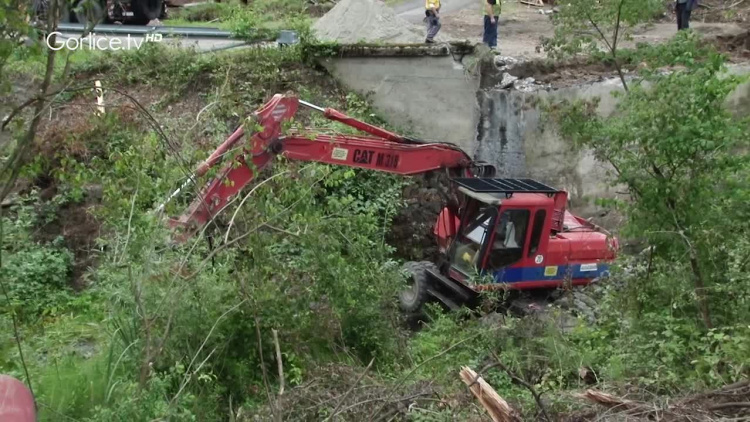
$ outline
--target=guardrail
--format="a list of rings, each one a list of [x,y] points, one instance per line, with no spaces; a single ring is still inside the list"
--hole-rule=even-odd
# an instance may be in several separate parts
[[[204,38],[218,38],[227,39],[234,38],[231,32],[216,28],[196,27],[160,26],[145,26],[127,25],[101,24],[95,26],[91,32],[101,35],[104,34],[125,34],[136,35],[159,34],[163,36],[174,36]],[[57,30],[61,32],[78,32],[82,33],[84,30],[84,25],[75,23],[59,23]]]

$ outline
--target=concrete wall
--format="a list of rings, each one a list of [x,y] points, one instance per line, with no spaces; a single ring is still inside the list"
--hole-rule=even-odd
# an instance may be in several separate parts
[[[622,89],[619,80],[613,79],[604,82],[549,91],[526,92],[503,89],[482,91],[478,93],[481,110],[475,157],[496,164],[500,177],[530,177],[568,191],[572,202],[580,213],[587,214],[594,211],[591,198],[598,197],[613,197],[616,191],[608,183],[608,167],[595,159],[590,151],[578,151],[559,135],[552,124],[544,120],[538,105],[539,101],[558,101],[564,99],[589,99],[600,96],[598,112],[602,115],[609,115],[614,109],[617,101],[610,95],[613,91]]]
[[[602,117],[612,114],[619,100],[611,95],[614,91],[622,91],[621,82],[616,77],[602,82],[575,86],[549,91],[524,92],[505,89],[485,90],[478,93],[480,112],[476,147],[473,151],[474,157],[497,165],[499,175],[503,177],[530,177],[569,191],[572,204],[581,215],[594,214],[598,208],[593,203],[594,198],[612,198],[625,189],[611,186],[611,168],[594,157],[591,151],[577,150],[558,134],[553,124],[544,120],[538,106],[539,101],[552,101],[601,98],[597,111]],[[750,116],[750,80],[738,87],[728,98],[728,107],[738,116]],[[750,66],[746,65],[729,66],[729,73],[738,75],[750,73]]]
[[[568,191],[573,205],[578,213],[588,216],[596,212],[598,207],[593,204],[593,198],[616,197],[618,189],[609,185],[609,167],[596,160],[590,151],[578,151],[559,135],[551,123],[544,121],[538,106],[539,100],[583,99],[600,98],[598,112],[605,117],[614,111],[617,101],[611,93],[622,88],[619,79],[613,78],[600,82],[547,91],[543,90],[526,92],[510,89],[480,89],[479,78],[469,76],[462,66],[449,56],[398,57],[338,57],[325,60],[321,63],[340,81],[350,89],[369,97],[377,111],[404,132],[426,139],[456,143],[475,159],[489,162],[497,166],[500,177],[531,177]],[[739,115],[750,116],[750,81],[739,87],[728,99],[730,108]],[[750,66],[730,66],[730,74],[750,73]]]
[[[342,83],[350,89],[362,95],[368,95],[375,109],[397,127],[407,129],[402,132],[424,139],[455,143],[467,151],[473,151],[479,113],[476,97],[478,78],[469,77],[462,66],[454,61],[453,57],[449,55],[440,57],[360,57],[332,58],[321,60],[321,64]]]

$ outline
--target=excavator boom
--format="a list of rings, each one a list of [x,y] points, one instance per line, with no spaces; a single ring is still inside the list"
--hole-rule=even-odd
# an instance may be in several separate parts
[[[375,170],[404,175],[413,175],[441,169],[453,170],[456,176],[471,177],[491,177],[494,173],[494,167],[484,164],[476,164],[458,147],[445,143],[428,143],[401,136],[353,118],[333,109],[319,107],[300,100],[295,97],[278,94],[251,116],[249,124],[239,128],[202,163],[197,168],[188,181],[170,196],[169,201],[188,185],[207,173],[212,168],[223,162],[225,157],[241,148],[241,153],[223,167],[212,181],[207,185],[179,218],[170,220],[170,227],[184,229],[183,240],[206,224],[226,207],[235,195],[254,179],[257,173],[271,162],[273,156],[282,155],[292,160],[326,163]],[[297,113],[299,104],[321,112],[330,120],[337,121],[366,133],[366,135],[327,134],[314,132],[283,131],[284,122],[290,122]],[[250,141],[245,145],[238,145],[246,136]]]

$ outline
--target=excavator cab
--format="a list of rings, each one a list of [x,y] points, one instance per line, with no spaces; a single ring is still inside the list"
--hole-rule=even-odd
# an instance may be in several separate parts
[[[461,227],[449,252],[450,271],[453,277],[467,284],[476,284],[475,279],[491,277],[502,283],[504,273],[507,268],[519,263],[527,265],[533,264],[542,241],[542,234],[553,223],[546,217],[554,215],[555,205],[560,202],[554,196],[566,196],[565,193],[530,179],[489,179],[463,178],[454,180],[465,199],[465,213],[462,217]],[[532,258],[532,262],[525,262],[524,257]]]
[[[408,298],[435,299],[452,309],[473,302],[481,291],[496,289],[512,289],[521,290],[558,287],[568,283],[575,285],[587,284],[607,273],[617,247],[616,240],[600,228],[566,211],[567,193],[530,179],[459,178],[454,180],[462,197],[461,205],[457,214],[445,207],[434,230],[445,258],[440,265],[421,264],[422,277],[413,276],[412,291],[424,290],[424,294],[401,295],[402,308],[412,312],[420,307]],[[412,262],[408,268],[415,268]]]
[[[501,210],[498,206],[488,205],[482,208],[480,213],[469,222],[456,239],[451,252],[450,261],[455,269],[465,277],[470,277],[481,272],[483,263],[487,257],[486,268],[501,268],[516,262],[522,258],[525,244],[525,236],[529,220],[529,211],[522,209],[509,209]]]

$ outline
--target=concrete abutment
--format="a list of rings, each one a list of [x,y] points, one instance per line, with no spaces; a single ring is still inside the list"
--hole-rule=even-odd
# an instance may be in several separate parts
[[[402,49],[395,55],[371,46],[370,54],[362,54],[360,45],[358,54],[341,54],[321,60],[330,73],[351,90],[368,97],[375,109],[404,133],[420,138],[456,144],[474,158],[494,164],[500,177],[530,177],[568,191],[573,205],[581,215],[591,215],[597,211],[593,198],[611,198],[617,196],[617,190],[611,186],[608,166],[596,159],[590,151],[577,150],[557,133],[553,124],[544,118],[540,105],[544,101],[600,98],[597,112],[604,117],[614,111],[618,100],[610,94],[622,88],[620,80],[614,76],[603,80],[562,87],[540,86],[523,79],[524,74],[512,75],[519,78],[515,84],[499,78],[489,86],[480,73],[467,71],[474,58],[465,47],[457,57],[454,47],[424,52],[415,47],[412,56],[404,55]],[[739,115],[750,115],[750,81],[739,87],[729,98],[730,108]],[[750,65],[730,66],[730,73],[750,73]]]

